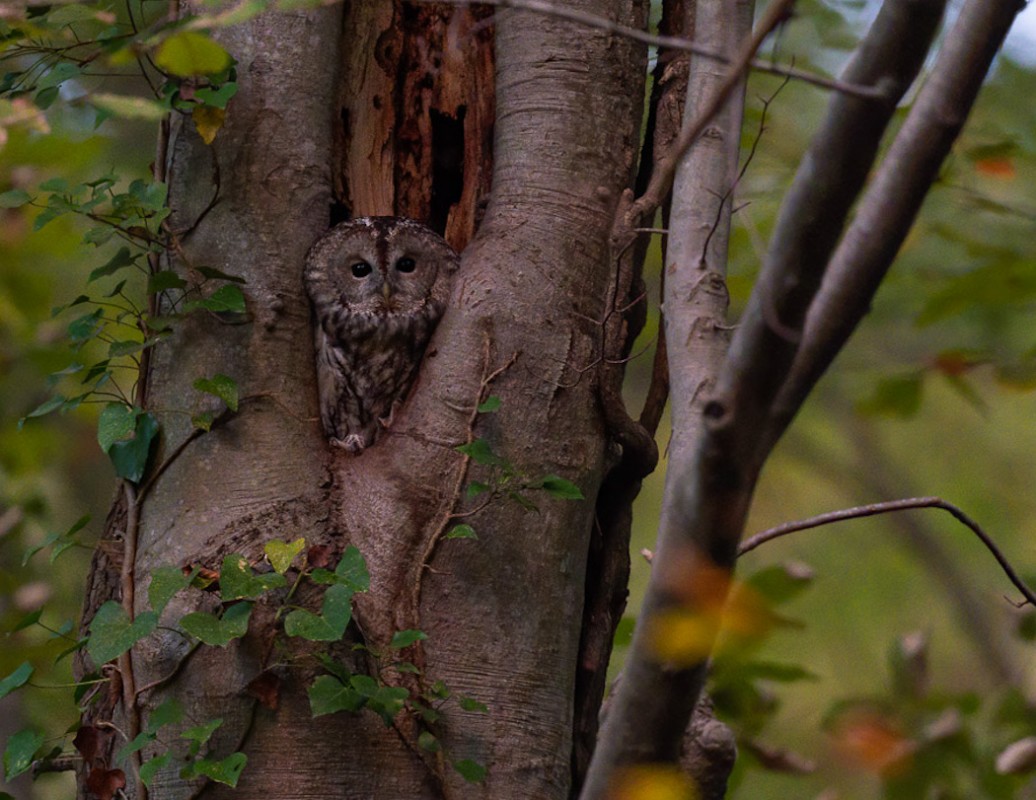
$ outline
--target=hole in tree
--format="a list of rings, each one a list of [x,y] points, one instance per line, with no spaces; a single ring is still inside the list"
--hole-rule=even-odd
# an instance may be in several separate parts
[[[428,225],[442,235],[444,231],[450,210],[460,200],[464,185],[464,121],[466,114],[466,106],[458,106],[456,117],[431,109],[430,114],[432,129],[432,150],[433,154],[432,177],[432,189]]]

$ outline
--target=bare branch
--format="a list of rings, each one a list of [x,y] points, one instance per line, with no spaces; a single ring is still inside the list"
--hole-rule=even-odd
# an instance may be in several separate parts
[[[645,31],[618,23],[601,16],[544,0],[465,0],[445,0],[460,5],[486,5],[535,12],[575,22],[593,28],[602,30],[649,45],[674,51],[689,53],[729,64],[731,59],[686,37],[649,34]],[[881,89],[848,83],[761,58],[752,58],[749,62],[750,69],[799,80],[823,88],[861,97],[876,98],[881,96]],[[417,0],[421,2],[438,2],[441,0]]]
[[[657,163],[648,187],[627,214],[627,220],[635,227],[640,221],[649,218],[663,201],[671,186],[677,167],[686,151],[725,104],[733,92],[742,82],[752,59],[767,36],[786,18],[795,0],[774,0],[767,8],[754,33],[743,45],[732,63],[727,75],[715,92],[703,105],[694,120],[685,119],[681,133],[669,154]]]
[[[855,217],[833,257],[807,319],[803,341],[792,370],[774,406],[767,441],[776,441],[871,305],[871,301],[915,219],[926,194],[967,117],[984,78],[1018,11],[1025,5],[1019,0],[969,0],[962,10],[952,31],[948,34],[932,72],[860,204]]]
[[[1036,606],[1036,596],[1015,571],[1004,554],[981,526],[958,507],[938,497],[918,497],[876,503],[830,512],[801,520],[782,524],[764,531],[743,542],[738,551],[741,556],[772,540],[797,532],[851,519],[856,519],[905,510],[923,508],[935,508],[945,510],[974,533],[991,553],[1009,579],[1029,604]]]

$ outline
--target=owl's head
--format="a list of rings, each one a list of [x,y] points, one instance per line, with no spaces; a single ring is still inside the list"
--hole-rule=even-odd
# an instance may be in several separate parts
[[[450,277],[458,265],[458,256],[442,238],[429,228],[410,219],[391,217],[362,217],[337,225],[315,243],[307,256],[304,276],[308,291],[319,313],[322,307],[379,318],[405,317],[423,312],[429,303],[437,305],[439,314],[446,303]]]

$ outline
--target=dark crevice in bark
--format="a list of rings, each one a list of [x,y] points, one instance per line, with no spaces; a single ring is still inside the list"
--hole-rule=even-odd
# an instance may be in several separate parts
[[[465,180],[464,160],[465,148],[464,124],[466,113],[466,105],[459,105],[454,116],[435,109],[430,110],[432,154],[430,210],[427,225],[440,234],[444,234],[451,209],[461,201]]]

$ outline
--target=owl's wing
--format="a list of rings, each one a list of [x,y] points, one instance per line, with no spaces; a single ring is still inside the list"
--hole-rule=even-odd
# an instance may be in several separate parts
[[[321,326],[317,324],[315,338],[317,377],[321,417],[325,431],[329,438],[344,440],[349,432],[349,424],[345,417],[344,396],[347,392],[346,369],[343,351],[330,340]]]

